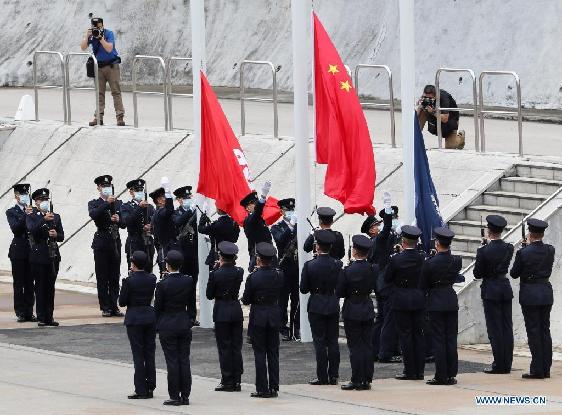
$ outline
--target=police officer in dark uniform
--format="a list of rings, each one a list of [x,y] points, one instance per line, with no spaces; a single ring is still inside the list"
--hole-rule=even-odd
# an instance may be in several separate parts
[[[161,346],[165,356],[167,371],[168,391],[170,399],[166,400],[163,404],[172,406],[189,405],[189,398],[191,390],[192,380],[190,365],[190,349],[192,338],[192,321],[190,317],[193,313],[189,308],[191,303],[190,299],[195,288],[192,278],[179,272],[184,260],[182,253],[176,250],[170,250],[165,258],[167,275],[157,283],[156,288],[154,306],[157,318],[156,329],[159,334]]]
[[[356,235],[352,237],[353,248],[352,253],[354,260],[351,264],[344,268],[339,280],[336,292],[338,297],[345,299],[343,304],[342,315],[350,356],[352,375],[349,383],[341,386],[342,390],[367,390],[371,388],[374,366],[372,339],[373,320],[375,316],[373,304],[370,296],[374,289],[379,272],[378,265],[369,263],[366,259],[371,245],[371,240],[363,235]]]
[[[156,330],[155,326],[156,320],[154,309],[151,305],[156,285],[156,277],[152,274],[145,271],[149,258],[145,251],[138,251],[132,252],[131,259],[130,275],[123,279],[119,299],[119,305],[127,308],[124,323],[126,327],[133,357],[135,371],[134,378],[135,392],[127,397],[130,399],[148,399],[153,397],[153,391],[156,386],[155,351],[156,346],[155,342]]]
[[[172,219],[176,228],[178,244],[184,258],[184,262],[180,270],[182,274],[191,276],[193,280],[194,286],[197,286],[198,276],[198,243],[196,207],[192,198],[192,186],[183,186],[175,190],[174,194],[180,206],[174,212]],[[189,309],[194,313],[191,317],[195,326],[200,326],[196,318],[196,295],[194,290]]]
[[[339,374],[340,354],[338,342],[339,332],[339,300],[335,292],[343,264],[340,260],[330,257],[329,253],[332,245],[335,241],[335,234],[327,230],[319,230],[314,233],[316,243],[317,257],[304,264],[300,286],[300,291],[304,294],[310,293],[307,308],[316,356],[316,365],[317,378],[308,383],[312,385],[337,385]]]
[[[420,288],[428,293],[427,305],[432,331],[436,372],[434,378],[425,383],[432,385],[453,385],[457,383],[456,377],[458,370],[457,338],[458,328],[458,299],[452,284],[458,281],[459,275],[462,265],[462,261],[460,257],[451,254],[450,245],[455,234],[445,227],[435,228],[433,232],[436,239],[435,246],[437,252],[435,256],[426,260],[422,268],[422,277]]]
[[[425,257],[416,247],[422,230],[414,226],[407,225],[402,227],[402,252],[396,254],[391,257],[384,275],[385,282],[394,284],[392,307],[403,357],[404,367],[403,373],[395,377],[400,380],[423,380],[425,363],[424,316],[425,297],[423,291],[419,289],[422,267]]]
[[[45,188],[34,190],[32,197],[35,203],[35,208],[26,208],[26,228],[29,235],[30,247],[30,253],[29,257],[32,277],[35,282],[36,307],[38,326],[56,326],[60,325],[53,318],[55,291],[55,282],[58,274],[61,257],[57,243],[64,241],[64,231],[60,215],[52,212],[52,205],[49,201],[50,191]]]
[[[198,227],[198,232],[209,236],[211,244],[209,254],[205,262],[211,269],[215,267],[215,263],[218,259],[217,250],[218,245],[223,241],[227,241],[235,244],[238,240],[240,229],[239,225],[225,212],[217,208],[218,219],[211,222],[211,221],[205,212],[201,215]]]
[[[13,280],[14,304],[14,309],[16,316],[18,322],[36,322],[37,320],[33,313],[33,309],[35,301],[34,289],[35,291],[34,282],[30,269],[29,258],[29,252],[30,248],[26,226],[26,208],[31,207],[30,188],[30,184],[17,184],[12,187],[17,204],[6,211],[7,220],[13,235],[8,254],[10,260]]]
[[[154,242],[151,231],[151,222],[155,210],[153,206],[146,201],[146,192],[145,188],[146,184],[143,179],[136,179],[128,182],[127,184],[132,200],[122,204],[121,210],[124,221],[126,225],[128,234],[125,245],[125,250],[127,259],[128,267],[131,268],[131,257],[133,252],[138,251],[142,251],[146,252],[148,259],[146,262],[146,271],[152,274],[154,255],[155,251]]]
[[[97,229],[91,246],[94,254],[95,268],[99,304],[103,317],[123,316],[117,305],[119,289],[121,254],[121,242],[118,228],[126,228],[121,211],[122,202],[115,198],[112,183],[113,178],[109,175],[98,176],[94,181],[100,194],[99,198],[89,201],[88,208],[90,218],[94,221]]]
[[[279,330],[280,324],[279,299],[283,282],[283,272],[272,267],[272,263],[277,253],[272,243],[262,242],[256,245],[256,259],[257,269],[247,277],[242,300],[245,305],[251,305],[249,320],[249,329],[252,333],[252,346],[254,351],[256,376],[256,392],[252,393],[250,397],[263,398],[274,398],[278,396],[279,384]]]
[[[552,342],[550,330],[550,317],[553,301],[553,291],[549,278],[552,272],[556,248],[543,242],[544,232],[548,225],[545,221],[532,218],[527,221],[529,233],[528,241],[525,241],[526,246],[517,251],[514,263],[510,272],[511,278],[521,278],[519,294],[519,302],[521,306],[528,338],[528,342],[532,357],[529,373],[522,374],[523,379],[541,379],[550,377],[550,370],[552,363]]]
[[[506,219],[498,215],[490,215],[486,217],[488,232],[488,241],[484,240],[484,245],[477,250],[476,260],[473,272],[475,279],[482,279],[481,292],[488,336],[492,349],[494,360],[490,368],[485,369],[483,373],[494,374],[510,373],[512,364],[514,343],[512,316],[512,306],[513,292],[509,281],[506,276],[510,265],[514,250],[513,245],[505,242],[501,238],[501,234],[507,224]]]
[[[341,260],[345,255],[345,244],[343,236],[340,232],[331,229],[334,221],[334,217],[336,213],[334,209],[327,207],[320,207],[316,209],[319,221],[319,225],[320,229],[326,229],[334,233],[336,239],[330,251],[330,256],[336,259]],[[314,248],[314,234],[310,234],[306,239],[303,248],[305,252],[312,252]]]
[[[234,243],[227,241],[222,241],[218,244],[219,260],[218,268],[210,273],[206,291],[206,295],[209,300],[215,300],[213,311],[213,319],[215,326],[215,334],[221,371],[221,382],[214,391],[236,392],[241,390],[241,376],[243,372],[242,347],[243,343],[243,314],[239,299],[239,293],[243,278],[244,270],[234,264],[238,253],[238,248]]]
[[[257,192],[253,191],[241,200],[240,204],[245,208],[249,215],[244,219],[243,228],[248,241],[248,251],[250,258],[249,271],[251,272],[255,264],[255,248],[258,243],[263,242],[272,243],[272,237],[269,229],[263,218],[263,212],[268,194],[272,184],[267,180],[262,188],[261,196],[258,198]]]
[[[278,201],[278,205],[281,209],[283,213],[283,218],[271,227],[271,233],[276,244],[279,258],[279,266],[284,275],[284,283],[280,301],[281,323],[281,333],[283,341],[300,340],[299,296],[299,273],[298,258],[297,227],[297,217],[295,213],[295,198],[286,198]],[[287,315],[287,308],[290,300],[290,316]]]
[[[157,255],[161,276],[166,272],[165,262],[164,260],[167,255],[168,251],[177,248],[176,229],[173,221],[174,209],[174,205],[171,190],[171,186],[167,177],[163,177],[161,181],[161,187],[155,190],[149,194],[155,205],[156,209],[152,219],[152,229],[155,240],[155,244],[158,248]]]

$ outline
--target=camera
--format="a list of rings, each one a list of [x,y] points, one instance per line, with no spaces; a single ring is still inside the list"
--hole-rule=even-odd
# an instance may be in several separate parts
[[[104,29],[102,28],[95,27],[93,28],[92,29],[92,34],[94,38],[98,38],[103,37],[104,31]]]
[[[426,108],[429,106],[433,108],[435,108],[436,99],[434,98],[426,97],[422,97],[420,104],[422,108]]]

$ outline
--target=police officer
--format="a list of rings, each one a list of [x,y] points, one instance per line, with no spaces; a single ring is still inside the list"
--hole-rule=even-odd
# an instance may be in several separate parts
[[[155,211],[154,207],[145,200],[146,194],[145,188],[146,184],[143,179],[136,179],[128,182],[127,187],[132,198],[131,201],[122,204],[121,210],[124,221],[126,225],[128,234],[125,245],[125,250],[127,259],[128,267],[131,268],[131,257],[133,252],[138,251],[142,251],[146,252],[148,259],[146,262],[146,271],[152,274],[153,263],[155,250],[154,245],[154,241],[151,232],[151,221]]]
[[[548,225],[545,221],[532,218],[527,221],[529,233],[527,246],[517,251],[514,263],[510,273],[512,278],[521,278],[519,294],[519,302],[521,306],[528,338],[528,342],[532,357],[529,373],[522,374],[523,379],[541,379],[550,377],[550,370],[552,363],[552,342],[550,330],[550,314],[553,302],[553,292],[549,277],[551,276],[555,253],[555,248],[551,245],[543,243],[544,232]]]
[[[198,276],[198,243],[196,207],[192,198],[192,186],[183,186],[175,190],[174,194],[179,205],[174,212],[172,219],[176,228],[177,239],[179,248],[183,255],[184,261],[180,270],[182,274],[191,276],[193,280],[194,286],[197,286]],[[196,296],[194,290],[189,309],[195,313],[190,316],[195,326],[200,326],[196,318]]]
[[[436,372],[434,378],[425,382],[430,385],[453,385],[457,383],[456,377],[458,370],[457,338],[458,328],[458,299],[452,284],[458,281],[458,274],[462,266],[462,261],[460,257],[451,254],[450,247],[454,233],[446,227],[434,228],[436,255],[424,262],[422,269],[422,278],[420,286],[428,295],[427,304],[432,332]]]
[[[508,223],[503,216],[495,215],[490,215],[486,217],[487,224],[488,242],[477,250],[476,260],[473,272],[475,279],[482,279],[481,290],[486,325],[494,359],[491,367],[485,369],[483,373],[494,374],[510,373],[512,364],[514,342],[512,318],[512,306],[513,292],[509,281],[506,277],[514,250],[513,245],[505,242],[501,238],[501,234]]]
[[[6,215],[8,223],[13,234],[13,238],[10,246],[8,255],[10,259],[13,281],[14,303],[14,309],[16,316],[18,322],[36,322],[37,320],[33,313],[33,309],[35,301],[34,289],[35,291],[34,282],[30,269],[29,258],[29,243],[26,225],[26,208],[31,205],[29,184],[17,184],[12,187],[17,204],[6,211]]]
[[[371,245],[371,240],[363,235],[355,235],[352,239],[353,246],[352,253],[354,261],[344,269],[340,276],[336,292],[338,297],[345,299],[343,304],[342,315],[350,356],[352,375],[349,383],[341,386],[342,390],[367,390],[371,388],[374,366],[372,340],[373,320],[375,316],[373,303],[369,295],[373,292],[378,276],[379,270],[377,265],[369,263],[366,259]]]
[[[255,359],[256,381],[256,392],[252,393],[250,397],[261,398],[274,398],[278,396],[279,384],[279,338],[280,316],[278,303],[283,281],[283,272],[272,267],[272,263],[277,253],[272,243],[262,242],[256,245],[256,261],[257,269],[247,277],[242,300],[245,305],[251,305],[249,320],[249,329],[252,333],[252,343]]]
[[[127,397],[130,399],[148,399],[153,397],[153,391],[156,386],[155,351],[156,346],[155,342],[156,330],[155,326],[156,318],[154,309],[151,305],[156,284],[156,277],[145,270],[149,258],[145,251],[139,251],[132,252],[130,272],[129,276],[123,280],[119,297],[119,305],[127,308],[124,322],[132,351],[135,371],[134,378],[135,392]]]
[[[115,199],[112,182],[113,178],[109,175],[101,175],[94,180],[99,194],[99,198],[89,201],[88,206],[89,216],[94,222],[97,228],[91,245],[94,255],[96,279],[99,304],[103,317],[123,316],[117,305],[119,289],[121,254],[121,242],[118,228],[126,228],[121,212],[122,201]]]
[[[281,324],[281,332],[283,341],[300,340],[299,296],[299,277],[297,233],[297,217],[295,213],[295,198],[286,198],[278,201],[278,205],[283,213],[283,218],[271,227],[271,233],[276,244],[279,257],[279,266],[284,275],[284,283],[280,300]],[[287,308],[290,300],[290,316],[287,315]]]
[[[389,283],[394,285],[392,305],[392,311],[395,321],[403,357],[404,367],[403,373],[395,377],[400,380],[423,380],[424,376],[425,356],[425,343],[423,330],[424,324],[424,308],[425,302],[424,293],[419,288],[422,267],[425,257],[416,247],[422,230],[414,226],[407,225],[401,228],[402,236],[402,252],[396,254],[391,257],[384,275],[385,282]]]
[[[156,209],[152,219],[152,228],[155,240],[155,244],[158,248],[157,255],[161,276],[166,272],[165,259],[169,250],[177,248],[176,229],[173,220],[174,210],[174,206],[171,189],[171,185],[167,177],[163,177],[161,181],[161,187],[155,190],[149,194],[155,205]]]
[[[343,236],[340,232],[332,230],[331,228],[334,222],[334,217],[336,213],[334,209],[327,207],[318,207],[317,212],[320,229],[326,229],[334,233],[336,239],[330,251],[330,256],[336,259],[341,260],[345,255],[345,244]],[[314,248],[314,234],[310,234],[306,239],[303,248],[305,252],[312,252]]]
[[[161,346],[164,353],[166,362],[169,399],[162,404],[172,406],[189,405],[189,398],[191,390],[192,380],[190,365],[190,349],[192,338],[192,321],[190,317],[193,313],[189,308],[191,303],[190,299],[195,288],[192,278],[179,272],[184,260],[182,253],[176,250],[170,250],[165,258],[167,275],[157,283],[156,288],[154,306],[157,318],[156,329],[159,334]]]
[[[213,311],[213,319],[215,326],[215,334],[221,370],[221,382],[214,391],[232,392],[241,390],[241,376],[243,372],[242,347],[243,341],[243,314],[239,299],[239,292],[243,278],[244,270],[234,264],[238,253],[238,248],[234,243],[227,241],[222,241],[218,244],[219,262],[219,267],[210,273],[206,291],[206,295],[209,300],[215,300]]]
[[[64,242],[64,231],[60,215],[52,212],[52,205],[49,201],[50,193],[48,189],[43,188],[33,191],[32,198],[36,205],[33,209],[29,205],[26,209],[26,228],[29,235],[30,247],[30,265],[32,277],[35,281],[36,307],[38,326],[56,326],[60,325],[53,318],[55,291],[55,283],[58,273],[61,258],[57,242]]]
[[[316,365],[317,378],[308,383],[312,385],[337,385],[339,374],[340,354],[338,342],[339,332],[339,300],[335,292],[343,264],[340,260],[330,257],[329,253],[332,245],[335,241],[335,234],[327,230],[319,230],[314,233],[316,243],[317,257],[305,263],[303,268],[300,289],[303,294],[311,294],[308,301],[307,309],[316,356]]]
[[[261,194],[258,198],[257,192],[253,191],[241,200],[240,204],[245,208],[249,215],[244,219],[243,228],[248,241],[248,251],[250,258],[249,270],[251,271],[255,263],[255,250],[257,243],[263,242],[272,243],[272,237],[269,229],[263,217],[263,212],[265,205],[271,186],[271,182],[266,181],[261,190]]]
[[[211,269],[213,269],[218,258],[217,251],[218,244],[224,241],[235,243],[238,241],[240,230],[239,225],[224,211],[218,208],[217,209],[218,219],[211,222],[211,221],[205,212],[201,215],[198,227],[198,232],[209,236],[211,244],[209,254],[205,262]],[[208,211],[204,208],[204,212]]]

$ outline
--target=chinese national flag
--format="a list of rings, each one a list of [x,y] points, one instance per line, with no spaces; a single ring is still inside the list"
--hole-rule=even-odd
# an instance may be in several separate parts
[[[249,184],[250,172],[244,154],[212,88],[203,73],[201,73],[201,116],[202,120],[200,163],[200,172],[197,192],[209,198],[214,199],[217,208],[227,212],[240,226],[247,215],[246,211],[240,204],[240,200],[251,192]],[[270,197],[266,202],[263,216],[269,226],[280,218],[281,212],[277,204],[277,199]]]
[[[327,164],[324,188],[324,194],[341,202],[344,206],[345,213],[361,213],[374,214],[375,160],[370,135],[363,111],[349,75],[337,51],[317,16],[314,13],[314,56],[316,124],[316,152],[318,164]]]

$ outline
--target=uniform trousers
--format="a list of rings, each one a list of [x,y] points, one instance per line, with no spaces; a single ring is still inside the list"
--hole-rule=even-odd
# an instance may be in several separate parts
[[[153,391],[156,387],[155,349],[156,348],[155,337],[156,337],[155,324],[148,324],[144,325],[131,325],[127,326],[127,332],[133,357],[134,367],[134,378],[135,392],[139,395],[145,396],[149,391]]]
[[[298,268],[295,270],[282,268],[284,275],[284,282],[279,301],[281,316],[281,322],[283,334],[292,335],[296,337],[300,337],[299,294],[299,279]],[[289,332],[285,333],[287,325],[289,323]],[[290,299],[290,315],[287,311],[289,304]]]
[[[38,321],[48,323],[53,321],[55,290],[55,283],[57,276],[60,262],[58,260],[53,264],[45,264],[31,263],[31,272],[35,281],[36,309]]]
[[[316,357],[317,371],[317,379],[323,382],[328,382],[330,379],[339,377],[340,354],[338,341],[339,335],[339,314],[324,315],[310,312],[308,314]]]
[[[425,342],[423,329],[424,323],[424,314],[423,310],[394,310],[398,335],[403,357],[404,367],[404,374],[411,376],[418,376],[424,374],[425,360]]]
[[[504,301],[483,300],[483,304],[487,330],[494,358],[492,366],[494,370],[509,372],[511,369],[513,357],[514,340],[512,318],[512,299]]]
[[[552,305],[541,305],[539,306],[522,306],[522,310],[524,318],[528,339],[529,348],[532,356],[530,371],[531,374],[543,377],[550,374],[550,370],[552,363],[552,342],[550,330],[550,316]]]
[[[97,289],[100,310],[109,312],[118,310],[117,301],[119,294],[120,266],[121,258],[120,253],[117,257],[113,249],[107,250],[102,250],[96,249],[94,251],[95,271],[96,275]]]
[[[190,349],[192,338],[191,328],[186,330],[162,331],[159,332],[159,337],[166,361],[167,371],[168,392],[170,399],[179,399],[181,392],[181,397],[186,398],[190,396],[192,380],[190,365]]]
[[[234,321],[232,322],[215,322],[215,334],[219,358],[221,373],[221,383],[224,385],[233,385],[241,382],[241,376],[243,372],[242,346],[243,344],[243,321]]]
[[[377,357],[381,360],[385,360],[399,354],[398,347],[398,339],[394,314],[392,312],[392,297],[389,295],[382,296],[376,295],[377,305],[377,313],[374,324],[373,329],[372,348],[373,346],[373,358]]]
[[[252,341],[252,345],[254,353],[256,374],[256,391],[264,393],[275,390],[279,391],[279,336],[278,327],[267,326],[263,327],[251,325]]]
[[[27,259],[10,259],[13,279],[14,305],[14,311],[17,316],[30,317],[33,315],[33,309],[35,301],[35,286],[33,276],[31,272],[29,260]]]
[[[344,325],[350,357],[351,368],[352,370],[351,382],[359,384],[372,382],[374,369],[374,363],[372,342],[373,320],[365,320],[363,321],[344,319]]]
[[[449,378],[456,377],[458,370],[457,335],[458,330],[458,310],[450,311],[429,311],[433,337],[433,348],[435,359],[435,368],[436,366],[435,380],[445,381]]]

